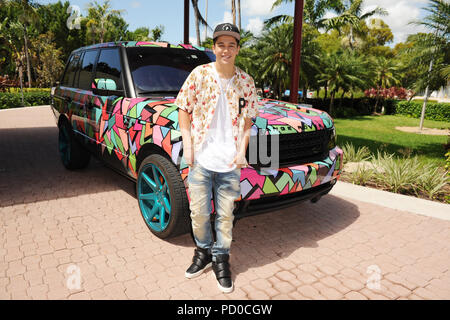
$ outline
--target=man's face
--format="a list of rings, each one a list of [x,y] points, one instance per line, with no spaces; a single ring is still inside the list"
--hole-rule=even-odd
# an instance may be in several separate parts
[[[239,51],[240,47],[239,47],[235,38],[231,36],[226,35],[224,36],[219,36],[214,46],[213,47],[213,51],[216,56],[216,62],[225,65],[234,65],[235,59]]]

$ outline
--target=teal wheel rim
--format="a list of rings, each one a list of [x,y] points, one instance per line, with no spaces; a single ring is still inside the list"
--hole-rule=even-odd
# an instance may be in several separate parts
[[[62,160],[65,165],[68,165],[70,159],[70,155],[69,134],[66,127],[66,126],[62,125],[59,131],[59,149],[60,155]]]
[[[166,178],[156,165],[152,164],[147,164],[142,169],[141,173],[138,178],[138,200],[144,219],[149,227],[156,232],[161,232],[165,230],[170,222],[171,214],[171,209],[170,194],[168,184]]]

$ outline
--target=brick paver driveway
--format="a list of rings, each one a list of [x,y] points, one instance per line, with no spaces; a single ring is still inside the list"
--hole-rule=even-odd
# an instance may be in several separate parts
[[[184,272],[191,260],[194,245],[189,234],[169,241],[160,240],[151,234],[142,220],[134,194],[134,184],[94,160],[87,169],[75,172],[66,171],[59,161],[57,149],[57,130],[49,107],[23,109],[0,111],[0,299],[191,299],[322,299],[421,299],[450,298],[450,222],[390,209],[344,198],[328,195],[316,204],[305,203],[293,208],[247,218],[238,222],[234,230],[231,260],[236,289],[232,294],[224,295],[218,291],[212,270],[193,280],[184,279]]]

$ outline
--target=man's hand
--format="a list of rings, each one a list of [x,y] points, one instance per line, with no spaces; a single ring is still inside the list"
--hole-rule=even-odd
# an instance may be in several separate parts
[[[194,160],[194,153],[191,138],[191,133],[190,129],[191,127],[190,118],[189,114],[185,111],[179,108],[179,124],[182,137],[183,145],[183,157],[186,163],[189,167],[193,166]]]
[[[235,165],[236,163],[237,168],[247,168],[248,166],[247,160],[246,159],[245,154],[241,153],[237,153],[233,160],[232,161],[229,165],[229,167],[232,167],[234,163]]]
[[[187,149],[183,149],[183,157],[186,163],[189,167],[192,167],[194,162],[194,152],[193,154],[192,148],[185,148]]]

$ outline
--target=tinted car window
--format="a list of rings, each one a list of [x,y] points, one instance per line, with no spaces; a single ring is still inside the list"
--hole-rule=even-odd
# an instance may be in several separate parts
[[[123,89],[121,73],[120,54],[118,49],[104,49],[101,50],[96,69],[96,74],[95,78],[105,78],[114,80],[116,82],[117,90],[121,90]]]
[[[196,66],[211,62],[211,58],[203,51],[199,51],[165,48],[143,47],[127,48],[128,59],[134,82],[138,93],[142,94],[156,92],[154,93],[169,92],[178,92],[189,74]]]
[[[81,69],[79,75],[79,88],[82,89],[87,90],[91,89],[92,73],[95,62],[98,52],[98,50],[91,50],[85,52],[83,59],[81,63]]]
[[[74,80],[79,60],[80,60],[80,53],[75,53],[70,57],[69,61],[68,66],[65,73],[63,78],[62,85],[72,87],[73,85]]]

